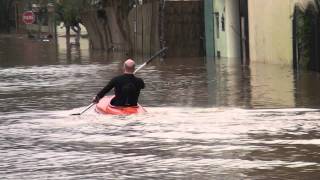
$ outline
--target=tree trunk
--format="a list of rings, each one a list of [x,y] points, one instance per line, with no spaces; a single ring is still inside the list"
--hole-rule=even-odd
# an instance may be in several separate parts
[[[117,15],[116,10],[111,7],[107,7],[103,10],[107,13],[105,19],[97,16],[97,10],[91,9],[81,14],[82,23],[86,28],[88,32],[92,45],[92,49],[113,50],[121,50],[128,51],[130,46],[130,41],[126,33],[122,24],[117,21],[126,21],[125,19],[121,19]],[[129,28],[126,29],[129,31]],[[128,44],[129,41],[129,46]]]
[[[139,6],[139,8],[133,9],[129,9],[128,3],[123,3],[126,1],[114,0],[106,4],[103,8],[97,9],[92,8],[82,12],[81,15],[82,23],[86,28],[88,32],[92,49],[100,49],[110,51],[119,51],[124,52],[131,56],[133,55],[133,52],[144,52],[143,47],[137,46],[134,44],[136,35],[134,32],[134,28],[135,14],[133,11],[139,10],[140,18],[143,22],[139,26],[145,25],[140,30],[139,34],[142,39],[149,42],[144,47],[150,46],[147,51],[154,51],[158,50],[159,46],[158,19],[159,14],[158,12],[159,6],[157,1],[152,2],[145,6],[146,5]],[[147,29],[148,34],[142,30]],[[147,21],[149,22],[144,24],[143,21]],[[148,36],[148,38],[143,38],[143,36]]]
[[[71,49],[70,34],[70,26],[67,25],[65,26],[66,30],[66,41],[67,53],[67,57],[69,58],[71,57],[69,57],[71,53],[69,53]]]
[[[82,24],[86,27],[89,37],[92,50],[93,49],[97,49],[104,50],[105,48],[102,36],[102,32],[101,31],[98,27],[99,27],[99,21],[96,14],[96,10],[92,9],[90,9],[83,12],[82,12],[81,16]]]
[[[66,28],[66,38],[69,39],[70,39],[70,26],[66,25],[65,30]]]
[[[1,0],[0,3],[0,32],[5,32],[9,33],[10,31],[10,21],[9,17],[10,13],[10,8],[13,2],[12,0]]]

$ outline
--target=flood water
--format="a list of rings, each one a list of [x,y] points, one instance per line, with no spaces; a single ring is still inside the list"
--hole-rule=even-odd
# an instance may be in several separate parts
[[[249,67],[242,67],[237,59],[224,59],[216,60],[201,58],[167,58],[155,61],[136,74],[144,79],[146,86],[141,95],[140,102],[147,110],[146,114],[127,116],[104,116],[96,114],[92,109],[80,116],[73,116],[69,114],[79,112],[89,104],[93,96],[114,76],[121,73],[121,64],[125,57],[122,53],[108,54],[96,51],[88,51],[86,41],[82,42],[81,47],[72,46],[71,50],[66,50],[62,42],[57,49],[49,44],[1,37],[0,45],[0,179],[195,179],[199,180],[224,179],[320,179],[320,97],[320,75],[313,72],[294,72],[290,67],[264,64],[253,64]],[[143,59],[136,59],[139,64],[143,63]]]

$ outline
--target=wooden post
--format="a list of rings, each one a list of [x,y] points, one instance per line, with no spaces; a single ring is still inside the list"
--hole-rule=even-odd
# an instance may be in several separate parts
[[[18,33],[19,25],[19,13],[18,6],[19,2],[16,2],[15,5],[15,19],[16,29],[16,33]]]
[[[142,58],[144,58],[144,52],[145,54],[144,47],[144,17],[143,19],[144,15],[144,11],[143,4],[141,4],[139,3],[140,8],[141,12],[141,46],[142,54]]]
[[[137,41],[138,43],[137,36],[138,22],[137,24],[138,20],[138,2],[139,1],[135,0],[135,14],[134,29],[134,54],[133,54],[135,58],[137,55],[138,44]]]
[[[159,23],[160,31],[159,35],[160,33],[160,49],[164,48],[166,46],[164,38],[165,34],[164,30],[165,12],[164,13],[165,9],[165,0],[160,0],[159,10],[160,12]]]

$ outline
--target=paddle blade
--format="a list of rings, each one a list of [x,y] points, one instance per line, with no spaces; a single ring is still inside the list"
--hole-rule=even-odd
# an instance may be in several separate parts
[[[94,103],[92,103],[88,106],[84,109],[84,110],[79,113],[70,114],[73,115],[80,115],[87,111],[89,109],[94,105],[96,104]]]
[[[71,116],[77,115],[77,116],[82,114],[78,113],[75,113],[70,115],[73,115]]]

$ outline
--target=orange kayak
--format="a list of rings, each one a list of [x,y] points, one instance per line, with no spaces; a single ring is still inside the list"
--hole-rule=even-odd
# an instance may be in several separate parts
[[[146,112],[146,111],[141,105],[129,107],[122,107],[114,106],[110,104],[111,101],[114,96],[106,96],[102,98],[96,106],[95,111],[102,114],[119,115],[128,115],[140,113]]]

